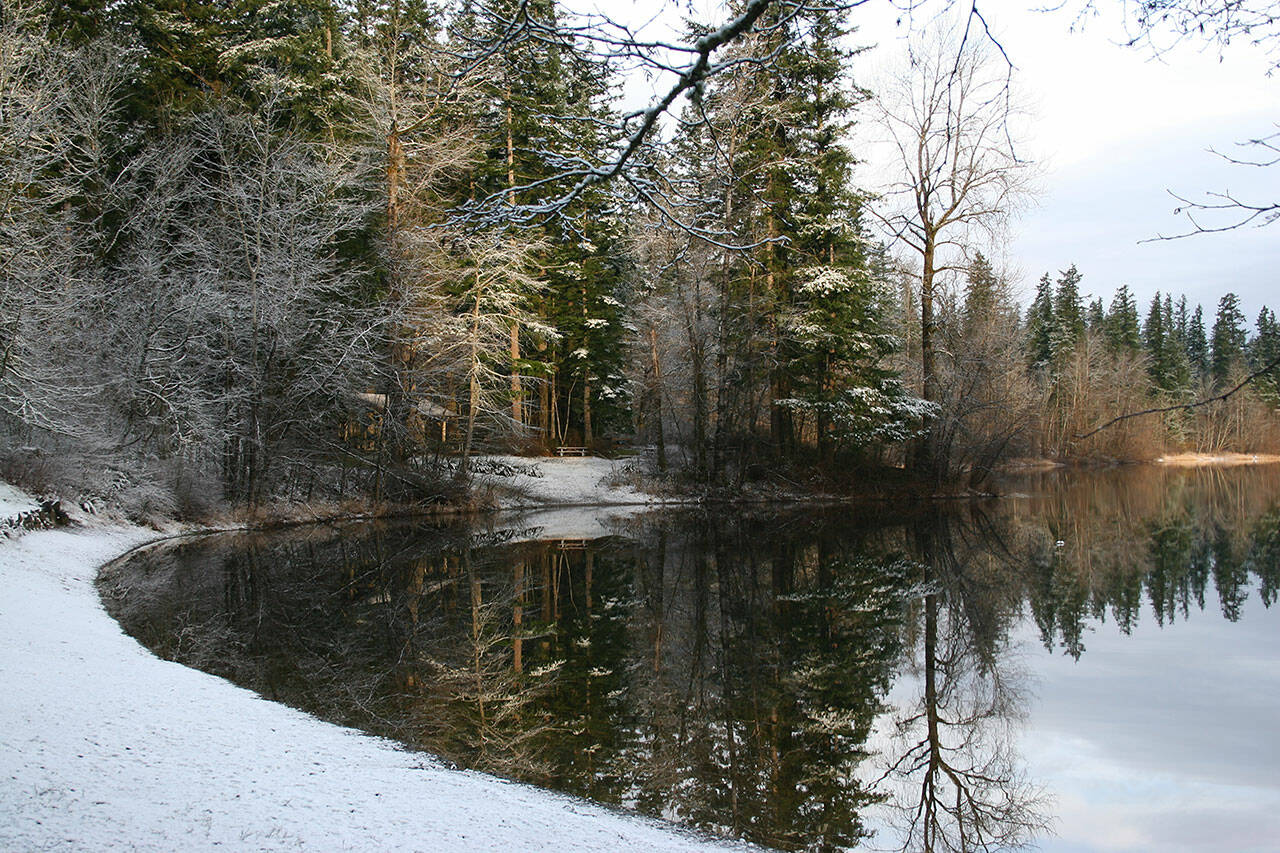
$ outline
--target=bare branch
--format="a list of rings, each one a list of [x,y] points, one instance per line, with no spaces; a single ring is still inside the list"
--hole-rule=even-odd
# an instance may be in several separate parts
[[[1088,432],[1073,436],[1079,440],[1086,439],[1120,422],[1142,416],[1184,410],[1188,411],[1230,398],[1252,382],[1280,366],[1280,358],[1276,358],[1262,368],[1246,376],[1236,385],[1221,394],[1194,402],[1154,408],[1123,414],[1112,419]]]

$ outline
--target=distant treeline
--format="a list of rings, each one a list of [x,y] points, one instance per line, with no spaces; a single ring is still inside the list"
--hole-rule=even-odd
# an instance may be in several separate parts
[[[1080,293],[1082,275],[1073,264],[1055,278],[1042,275],[1030,305],[1022,312],[986,258],[978,252],[968,266],[962,292],[943,309],[942,330],[946,343],[944,408],[933,429],[941,458],[955,470],[986,474],[990,466],[1011,455],[1072,460],[1143,460],[1171,451],[1252,452],[1280,450],[1280,369],[1257,373],[1280,359],[1280,327],[1271,308],[1261,308],[1252,336],[1234,293],[1222,295],[1212,320],[1184,297],[1156,293],[1143,318],[1130,288],[1121,285],[1107,304],[1101,297],[1086,301]],[[1212,401],[1252,377],[1249,382],[1224,400]],[[1119,420],[1101,429],[1114,419],[1151,410],[1165,410]]]

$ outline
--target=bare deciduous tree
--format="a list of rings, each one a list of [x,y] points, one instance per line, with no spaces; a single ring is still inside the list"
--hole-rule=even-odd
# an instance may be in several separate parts
[[[941,274],[958,269],[976,232],[993,233],[1028,190],[1029,164],[1016,154],[1010,127],[1012,107],[1007,66],[995,60],[993,43],[942,31],[923,36],[911,49],[909,63],[890,80],[879,99],[879,122],[893,150],[893,177],[886,188],[879,218],[892,241],[920,259],[919,330],[922,396],[931,403],[939,399],[937,356],[938,338],[937,290]],[[920,460],[931,467],[934,460]]]

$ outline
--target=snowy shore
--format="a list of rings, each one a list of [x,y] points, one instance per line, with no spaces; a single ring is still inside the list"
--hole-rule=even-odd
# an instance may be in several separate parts
[[[123,632],[103,609],[92,581],[101,565],[157,535],[141,528],[108,526],[91,521],[76,528],[33,532],[0,541],[0,758],[0,850],[11,851],[385,850],[392,851],[583,851],[747,849],[708,841],[660,823],[482,774],[448,769],[427,756],[276,704],[216,677],[156,658]]]

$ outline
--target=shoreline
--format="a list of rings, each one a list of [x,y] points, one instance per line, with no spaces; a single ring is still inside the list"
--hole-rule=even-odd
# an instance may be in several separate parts
[[[5,698],[0,704],[0,848],[18,851],[45,849],[102,850],[453,850],[504,853],[525,849],[553,849],[579,853],[611,853],[618,849],[677,851],[759,849],[740,843],[705,838],[676,826],[480,773],[452,769],[427,754],[408,751],[399,744],[320,720],[211,675],[157,658],[125,633],[104,609],[94,583],[102,567],[144,549],[211,530],[159,532],[78,515],[76,526],[32,531],[0,540],[0,578],[8,590],[0,605],[0,671],[5,673]]]
[[[1153,464],[1172,467],[1231,467],[1243,465],[1259,465],[1280,463],[1280,454],[1271,454],[1263,453],[1255,454],[1225,452],[1221,453],[1190,453],[1168,454],[1154,460]]]

